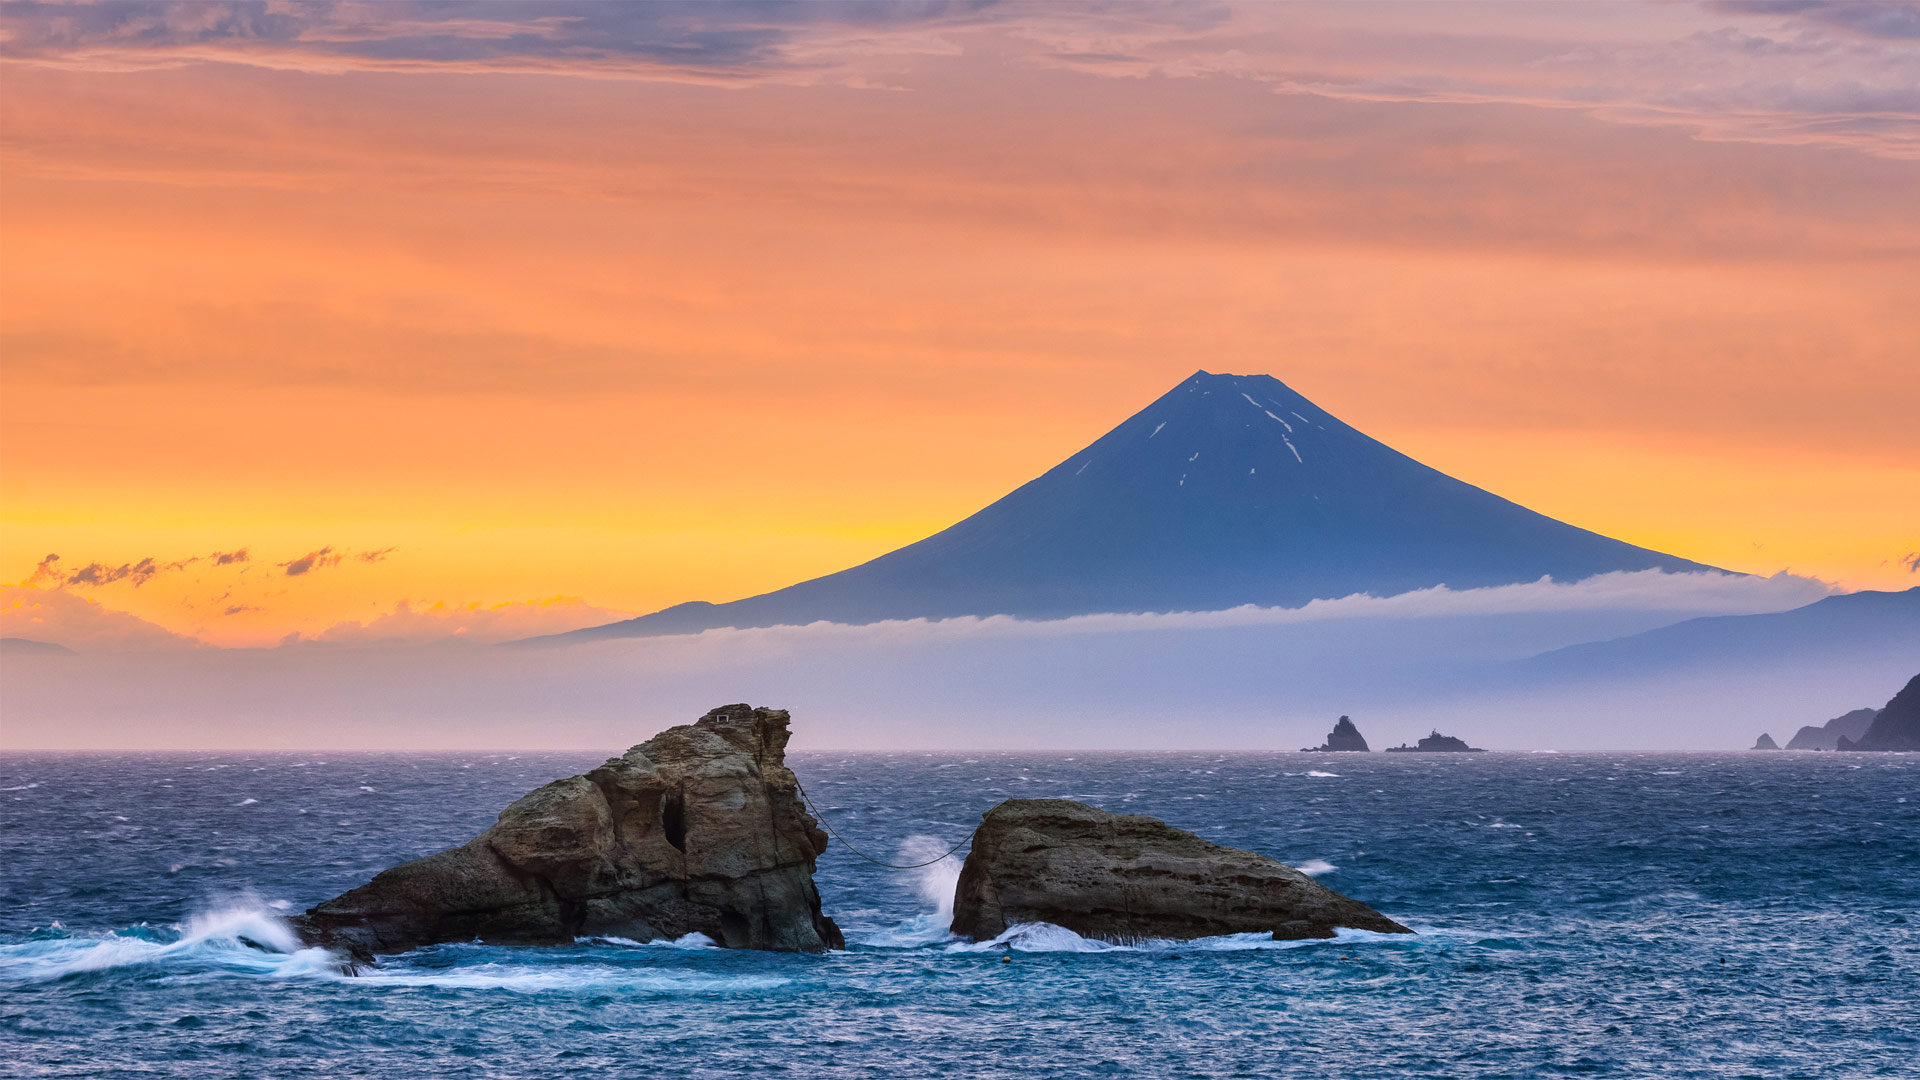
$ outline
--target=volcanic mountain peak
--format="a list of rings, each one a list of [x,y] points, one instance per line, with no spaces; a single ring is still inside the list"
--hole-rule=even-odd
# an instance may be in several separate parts
[[[1039,619],[1089,613],[1223,609],[1246,604],[1289,605],[1361,592],[1386,595],[1439,585],[1466,588],[1646,569],[1701,570],[1701,565],[1617,541],[1541,515],[1427,467],[1352,428],[1270,375],[1216,375],[1201,370],[1067,460],[949,529],[859,566],[760,596],[723,604],[693,602],[624,622],[559,636],[559,640],[682,633],[712,628],[1007,614]]]

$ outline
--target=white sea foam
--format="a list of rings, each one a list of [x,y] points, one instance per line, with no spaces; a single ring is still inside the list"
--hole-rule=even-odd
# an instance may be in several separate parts
[[[1296,869],[1309,876],[1316,877],[1337,871],[1338,867],[1325,860],[1319,859],[1310,859],[1297,866]]]
[[[872,948],[895,949],[909,949],[957,941],[950,929],[951,915],[923,914],[897,926],[865,934],[857,939],[856,944]]]
[[[714,949],[719,947],[717,942],[709,936],[698,932],[691,932],[674,939],[652,939],[644,942],[629,938],[611,935],[577,938],[576,942],[585,943],[606,944],[631,948],[657,948],[687,950]]]
[[[345,981],[357,987],[431,987],[518,992],[579,991],[688,995],[760,991],[788,985],[791,979],[626,968],[610,964],[554,963],[555,954],[540,955],[539,962],[464,963],[450,968],[418,969],[404,957],[348,975],[341,955],[322,948],[304,948],[290,926],[258,900],[245,896],[195,915],[182,926],[167,928],[134,927],[106,934],[68,935],[58,927],[34,940],[0,946],[0,986],[30,984],[117,970],[144,970],[164,982],[220,976]],[[699,950],[716,948],[712,939],[696,932],[671,941],[641,943],[612,937],[595,941],[639,948]]]
[[[245,895],[194,916],[183,926],[155,930],[144,925],[106,934],[47,937],[0,947],[0,983],[33,983],[116,969],[155,966],[169,974],[217,972],[274,977],[305,977],[338,972],[340,958],[324,949],[304,948],[289,926],[258,899]]]
[[[532,965],[513,963],[484,963],[437,970],[414,969],[404,965],[364,970],[352,978],[354,985],[370,988],[403,987],[509,991],[518,993],[561,992],[618,992],[672,996],[714,994],[775,989],[791,984],[791,979],[769,976],[726,976],[597,965]]]
[[[259,800],[252,798],[246,798],[241,801],[233,805],[237,807],[257,804]]]
[[[1310,777],[1329,778],[1339,778],[1341,774],[1336,774],[1329,772],[1314,770],[1310,770],[1303,774]]]
[[[1291,949],[1329,944],[1348,945],[1378,941],[1408,942],[1407,936],[1341,928],[1330,938],[1276,940],[1268,933],[1245,933],[1186,940],[1151,939],[1122,944],[1087,938],[1063,927],[1043,922],[1015,924],[991,941],[951,943],[944,950],[951,953],[973,953],[1006,950],[1031,953],[1097,953],[1195,951],[1226,952]]]

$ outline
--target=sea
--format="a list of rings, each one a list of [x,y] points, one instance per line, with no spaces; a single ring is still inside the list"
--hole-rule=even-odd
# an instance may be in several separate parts
[[[913,872],[879,868],[836,841],[818,864],[823,905],[847,932],[847,950],[819,956],[727,951],[697,937],[650,942],[595,937],[552,948],[448,944],[397,956],[358,976],[295,941],[280,920],[396,864],[470,839],[521,793],[600,763],[607,753],[9,754],[0,759],[0,1069],[8,1077],[1043,1077],[1826,1078],[1920,1076],[1920,755],[1804,753],[1646,754],[794,754],[789,762],[840,835],[883,862],[929,859],[968,835],[981,813],[1005,797],[1063,797],[1160,818],[1212,840],[1278,857],[1417,930],[1413,937],[1347,932],[1332,940],[1278,943],[1251,935],[1117,947],[1041,924],[976,944],[946,932],[959,855]]]

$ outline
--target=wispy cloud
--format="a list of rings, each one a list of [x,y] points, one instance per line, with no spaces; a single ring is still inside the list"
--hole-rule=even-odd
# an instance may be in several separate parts
[[[1816,601],[1837,591],[1827,582],[1783,572],[1766,578],[1713,571],[1682,573],[1647,570],[1604,574],[1574,582],[1558,582],[1548,578],[1522,584],[1458,590],[1442,586],[1379,597],[1361,593],[1336,599],[1314,600],[1298,608],[1246,606],[1217,611],[1091,614],[1050,620],[1027,620],[1005,615],[892,621],[854,625],[820,622],[802,626],[710,630],[686,637],[718,641],[739,637],[895,637],[1054,636],[1257,627],[1359,619],[1423,619],[1464,616],[1620,611],[1670,612],[1680,614],[1750,614],[1785,610]]]
[[[1574,7],[1452,4],[1439,8],[1399,8],[1387,19],[1369,5],[1159,3],[1008,4],[991,2],[824,3],[788,2],[639,3],[553,2],[449,3],[59,3],[29,0],[0,8],[0,56],[28,63],[124,69],[213,61],[298,70],[532,73],[746,85],[771,82],[901,87],[919,62],[969,54],[1104,77],[1225,78],[1258,81],[1285,92],[1380,102],[1498,103],[1579,110],[1620,123],[1685,125],[1712,139],[1844,146],[1886,156],[1920,157],[1920,109],[1914,104],[1920,7],[1909,3],[1720,0],[1689,9],[1650,4],[1640,21],[1611,4],[1587,14]]]
[[[711,2],[606,3],[565,0],[442,3],[411,0],[271,5],[251,1],[66,3],[27,1],[5,5],[7,39],[0,53],[13,58],[74,63],[138,65],[212,59],[300,69],[418,69],[555,72],[726,82],[821,70],[831,64],[819,54],[822,42],[878,36],[908,37],[931,28],[972,26],[1012,18],[1012,10],[989,0],[927,0],[887,3],[814,3],[797,0],[715,0]]]
[[[310,552],[294,559],[276,564],[284,569],[286,576],[302,576],[314,570],[338,565],[344,556],[330,545]]]
[[[95,561],[70,571],[60,567],[60,555],[50,554],[40,561],[24,584],[49,584],[73,587],[94,587],[125,581],[137,588],[160,574],[183,569],[202,560],[198,556],[164,563],[152,557],[115,565]]]
[[[339,565],[349,557],[358,562],[373,563],[384,561],[397,549],[390,547],[354,552],[328,545],[287,561],[276,563],[290,577],[302,576],[317,570]]]
[[[390,611],[366,622],[342,621],[309,640],[339,644],[418,643],[452,640],[479,642],[500,642],[605,624],[629,617],[633,614],[590,604],[580,597],[556,596],[538,600],[489,604],[478,603],[417,605],[403,599]]]

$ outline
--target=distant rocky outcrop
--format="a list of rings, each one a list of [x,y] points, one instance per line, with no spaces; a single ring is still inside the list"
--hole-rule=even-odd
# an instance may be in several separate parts
[[[1819,726],[1811,725],[1802,726],[1784,748],[1790,750],[1838,750],[1841,737],[1852,741],[1860,739],[1871,725],[1879,710],[1871,708],[1862,708],[1850,711]]]
[[[1754,750],[1780,750],[1778,744],[1774,741],[1769,733],[1762,733],[1758,738],[1752,748]]]
[[[1880,711],[1864,734],[1857,741],[1841,736],[1837,749],[1861,751],[1920,751],[1920,675],[1916,675]]]
[[[1344,927],[1390,933],[1412,932],[1364,904],[1323,887],[1298,870],[1256,853],[1220,846],[1151,817],[1112,814],[1071,800],[1005,800],[985,814],[957,883],[952,932],[986,941],[1021,923],[1048,922],[1086,937],[1123,943],[1151,939],[1185,939],[1239,933],[1270,933],[1277,939],[1325,938]]]
[[[841,931],[823,913],[811,873],[828,839],[802,807],[795,776],[783,765],[790,714],[741,704],[714,709],[693,724],[673,727],[588,773],[547,784],[509,806],[494,825],[469,843],[381,872],[371,882],[314,907],[291,921],[307,943],[343,949],[361,959],[456,939],[544,945],[599,934],[646,940],[702,933],[725,947],[817,952],[843,946]]]
[[[1323,745],[1316,748],[1304,749],[1303,752],[1369,752],[1369,747],[1357,728],[1348,716],[1341,715]]]
[[[1434,730],[1429,736],[1420,739],[1417,746],[1410,746],[1404,743],[1400,746],[1387,748],[1386,752],[1485,752],[1480,748],[1474,748],[1458,737],[1443,735]]]

